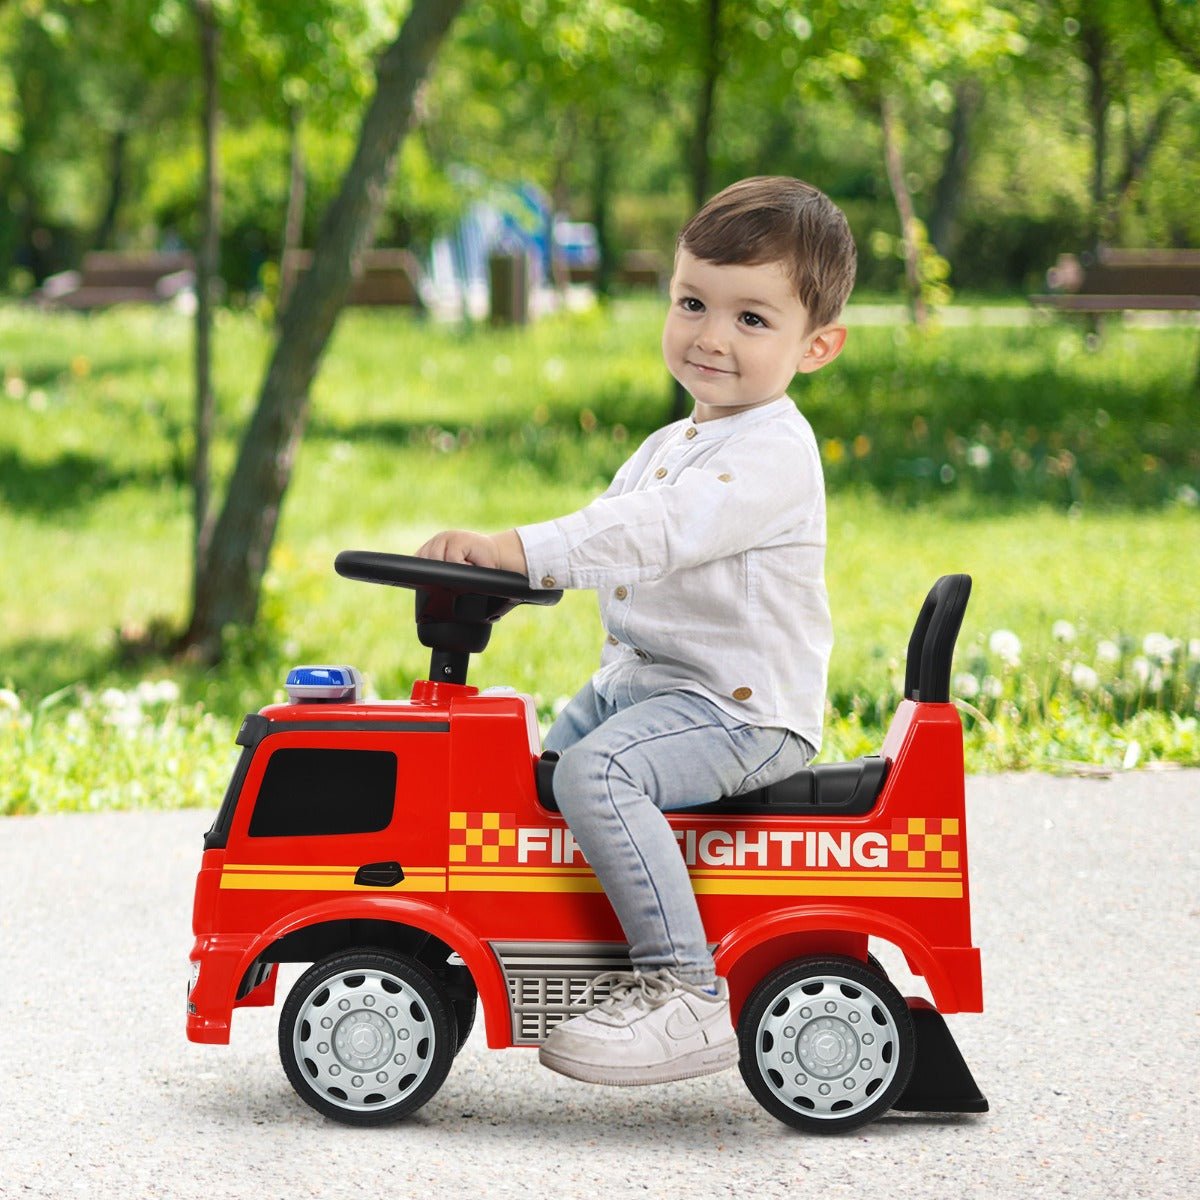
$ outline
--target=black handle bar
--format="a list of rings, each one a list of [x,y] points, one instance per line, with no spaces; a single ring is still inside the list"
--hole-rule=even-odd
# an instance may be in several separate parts
[[[970,575],[957,574],[940,577],[928,594],[918,616],[908,645],[904,692],[906,698],[922,702],[948,703],[950,699],[950,680],[954,649],[971,590],[972,581]]]

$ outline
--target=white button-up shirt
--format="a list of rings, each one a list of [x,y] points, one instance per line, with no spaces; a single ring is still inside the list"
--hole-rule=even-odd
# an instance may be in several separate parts
[[[689,418],[655,431],[619,470],[605,493],[584,508],[563,518],[518,528],[533,587],[596,588],[607,638],[593,682],[601,695],[616,703],[639,699],[666,688],[703,694],[726,711],[753,725],[787,727],[820,749],[832,627],[824,579],[825,499],[819,451],[810,425],[787,396],[765,405],[698,424]]]

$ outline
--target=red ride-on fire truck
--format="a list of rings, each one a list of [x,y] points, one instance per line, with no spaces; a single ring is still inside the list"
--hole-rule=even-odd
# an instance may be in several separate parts
[[[486,646],[493,623],[519,603],[556,604],[561,592],[533,589],[517,574],[395,555],[344,551],[335,563],[342,576],[416,590],[417,636],[432,652],[430,678],[416,683],[409,701],[364,702],[358,673],[349,667],[300,667],[288,674],[289,701],[246,717],[237,739],[243,750],[215,823],[207,833],[195,894],[187,1034],[195,1042],[228,1043],[234,1008],[274,1004],[278,963],[311,963],[282,1006],[278,1043],[284,1068],[300,1098],[330,1118],[361,1126],[400,1119],[428,1101],[441,1085],[481,1006],[491,1048],[538,1045],[556,1023],[605,995],[604,973],[630,966],[620,925],[553,801],[553,755],[543,755],[532,700],[509,689],[467,686],[468,657]],[[950,663],[971,583],[960,575],[941,577],[924,602],[908,647],[905,692],[878,756],[815,766],[768,788],[668,815],[692,878],[720,974],[728,978],[745,1082],[762,1107],[789,1125],[824,1133],[855,1128],[890,1110],[982,1113],[988,1109],[940,1014],[982,1011],[979,951],[971,945],[961,723],[949,696]],[[903,998],[869,950],[872,937],[897,947],[933,998]]]

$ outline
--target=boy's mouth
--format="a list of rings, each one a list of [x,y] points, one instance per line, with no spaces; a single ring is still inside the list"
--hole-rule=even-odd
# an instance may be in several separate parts
[[[731,369],[718,367],[688,359],[688,365],[700,372],[703,375],[713,376],[732,375],[736,373]]]

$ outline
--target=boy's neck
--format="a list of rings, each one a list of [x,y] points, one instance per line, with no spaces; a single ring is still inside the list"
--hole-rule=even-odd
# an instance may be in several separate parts
[[[691,420],[696,424],[708,424],[729,419],[764,408],[786,398],[786,395],[777,397],[736,408],[708,405],[695,400]]]

